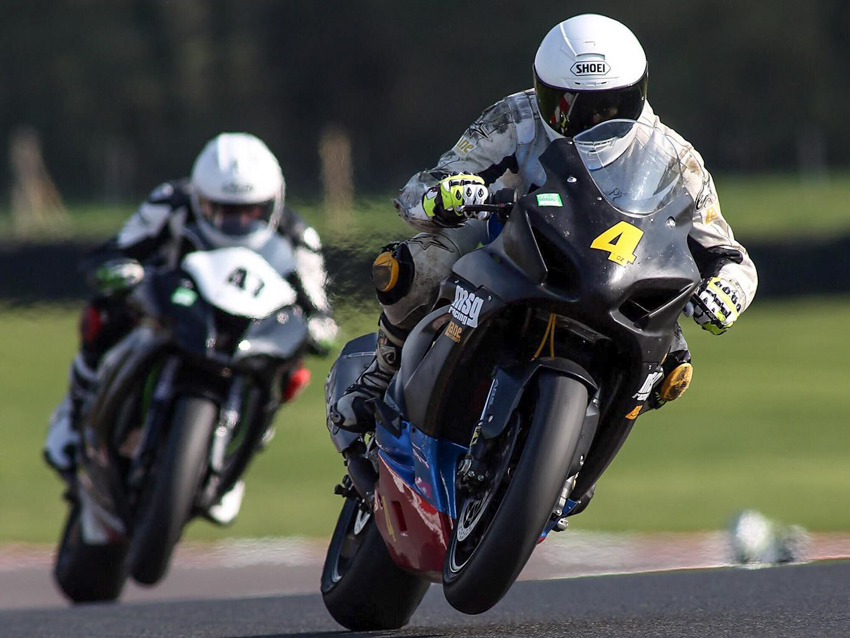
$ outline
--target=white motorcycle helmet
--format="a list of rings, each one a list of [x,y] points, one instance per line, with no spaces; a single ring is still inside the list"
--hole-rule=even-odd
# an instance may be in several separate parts
[[[199,229],[204,237],[215,247],[242,246],[255,250],[261,248],[277,229],[282,216],[285,192],[285,181],[278,161],[265,144],[255,136],[245,133],[223,133],[207,143],[195,161],[191,174],[192,204]]]
[[[581,132],[610,119],[638,119],[646,102],[648,71],[646,56],[636,37],[627,27],[613,19],[592,13],[573,17],[555,26],[544,38],[537,52],[534,63],[534,83],[539,111],[543,120],[556,134],[571,138]]]

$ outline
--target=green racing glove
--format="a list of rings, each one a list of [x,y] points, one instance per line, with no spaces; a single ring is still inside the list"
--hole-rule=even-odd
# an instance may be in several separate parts
[[[466,218],[462,213],[458,212],[458,207],[466,205],[483,204],[487,202],[489,196],[489,192],[486,184],[482,178],[473,174],[456,174],[445,177],[427,191],[423,197],[423,207],[427,216],[443,226],[456,226],[462,223]]]
[[[144,278],[144,268],[137,260],[126,258],[120,258],[107,261],[98,266],[92,275],[92,282],[95,288],[103,295],[110,296],[131,290]]]
[[[736,321],[742,309],[742,294],[737,286],[731,282],[717,277],[711,277],[701,282],[696,295],[692,300],[694,307],[693,320],[704,329],[716,335],[720,335],[726,332]]]
[[[339,331],[339,327],[332,318],[322,313],[317,313],[308,318],[307,325],[311,351],[315,354],[322,356],[327,355],[335,346]]]

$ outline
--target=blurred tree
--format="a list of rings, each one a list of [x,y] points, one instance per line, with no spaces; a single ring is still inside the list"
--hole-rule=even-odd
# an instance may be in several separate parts
[[[69,229],[68,217],[61,197],[55,187],[43,162],[40,143],[37,133],[29,127],[21,127],[12,133],[10,147],[10,162],[14,176],[11,201],[12,207],[13,228],[16,236],[23,237],[60,236],[66,234]]]

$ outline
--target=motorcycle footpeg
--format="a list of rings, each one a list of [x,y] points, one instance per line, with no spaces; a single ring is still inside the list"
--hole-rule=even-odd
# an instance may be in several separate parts
[[[569,522],[566,516],[557,520],[552,530],[552,531],[559,532],[566,531],[568,527]]]
[[[350,476],[347,473],[343,478],[341,482],[334,487],[334,494],[347,498],[357,492],[356,491],[353,486]]]

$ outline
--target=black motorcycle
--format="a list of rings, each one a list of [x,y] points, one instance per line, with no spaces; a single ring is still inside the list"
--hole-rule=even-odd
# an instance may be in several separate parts
[[[54,575],[64,594],[74,602],[115,600],[129,577],[144,585],[156,584],[166,572],[171,555],[186,523],[194,516],[227,507],[227,496],[242,487],[240,479],[253,455],[271,437],[271,420],[278,406],[306,376],[300,362],[308,347],[308,331],[296,302],[296,292],[281,275],[288,263],[295,269],[291,251],[277,251],[277,268],[248,248],[232,247],[187,253],[177,268],[155,268],[133,292],[129,303],[141,316],[134,328],[107,352],[98,370],[98,388],[91,402],[83,408],[82,436],[77,485],[57,554]]]
[[[321,587],[325,604],[335,620],[352,630],[397,628],[407,623],[431,582],[441,582],[449,604],[466,613],[478,614],[494,606],[511,587],[536,546],[551,531],[566,528],[566,517],[585,508],[597,480],[623,444],[661,374],[661,364],[672,344],[677,320],[698,286],[701,276],[687,245],[695,203],[685,189],[679,160],[670,140],[659,130],[632,121],[616,120],[603,123],[573,139],[555,141],[541,158],[548,179],[514,206],[485,205],[467,209],[468,214],[488,213],[505,224],[497,240],[461,258],[442,287],[435,308],[412,331],[403,347],[401,368],[382,399],[375,402],[375,433],[360,437],[328,425],[349,470],[337,491],[346,498],[326,558]],[[330,405],[360,373],[374,351],[374,334],[349,342],[335,364],[325,386]]]

